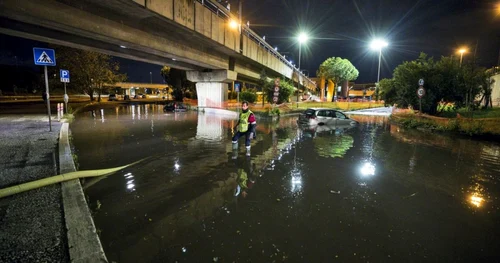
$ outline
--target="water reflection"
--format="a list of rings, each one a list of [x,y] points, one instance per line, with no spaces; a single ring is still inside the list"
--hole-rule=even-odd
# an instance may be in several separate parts
[[[425,261],[429,255],[440,261],[472,261],[482,257],[495,258],[499,242],[483,236],[500,234],[497,230],[500,163],[500,149],[498,144],[409,132],[391,127],[384,118],[366,119],[360,126],[343,130],[329,127],[312,130],[298,129],[293,118],[281,118],[276,121],[259,120],[258,139],[252,142],[252,153],[247,157],[244,145],[231,145],[231,120],[193,112],[178,114],[165,114],[153,106],[143,106],[140,118],[131,119],[132,112],[138,113],[137,107],[104,110],[105,122],[86,113],[71,124],[81,169],[89,169],[119,166],[151,155],[150,160],[100,180],[84,184],[106,254],[112,262],[196,262],[215,258],[230,262],[250,261],[254,262],[281,261],[284,257],[290,262],[320,262],[333,253],[346,262],[365,261],[386,261],[389,253],[394,262],[407,260],[409,254],[414,261]],[[467,255],[456,256],[456,251],[467,251]],[[375,243],[388,249],[372,249]],[[303,243],[314,243],[315,247],[298,245]],[[258,251],[242,256],[243,251]]]
[[[234,118],[227,117],[226,115],[219,116],[212,114],[199,113],[198,120],[196,138],[198,140],[213,142],[219,142],[227,139],[226,136],[228,129],[229,125],[225,124],[229,121],[234,121]]]
[[[360,170],[362,175],[365,176],[371,176],[375,175],[375,167],[372,163],[366,162],[361,168]]]

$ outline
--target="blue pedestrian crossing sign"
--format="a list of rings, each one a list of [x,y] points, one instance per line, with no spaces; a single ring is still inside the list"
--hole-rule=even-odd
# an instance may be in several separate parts
[[[56,66],[56,63],[55,52],[53,49],[39,48],[33,48],[34,60],[35,65],[48,66]]]
[[[69,70],[60,69],[60,81],[65,83],[69,83],[70,81],[70,75]]]

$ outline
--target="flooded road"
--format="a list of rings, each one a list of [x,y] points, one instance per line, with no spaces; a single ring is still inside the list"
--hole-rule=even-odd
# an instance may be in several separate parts
[[[500,144],[403,130],[389,124],[386,117],[352,116],[361,123],[356,127],[319,127],[315,129],[300,129],[296,124],[296,116],[273,120],[258,120],[257,140],[252,141],[251,157],[246,157],[243,138],[235,150],[231,143],[231,128],[236,124],[233,118],[193,112],[164,114],[160,105],[140,105],[82,113],[71,125],[73,141],[81,170],[108,168],[127,164],[148,157],[143,162],[106,177],[86,180],[83,185],[106,254],[110,262],[350,262],[499,261],[500,207]]]

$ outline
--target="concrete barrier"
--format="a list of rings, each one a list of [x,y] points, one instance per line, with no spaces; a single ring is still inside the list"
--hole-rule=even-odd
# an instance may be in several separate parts
[[[70,262],[108,262],[103,250],[101,243],[97,234],[95,226],[85,199],[83,191],[79,179],[61,183],[62,190],[63,208],[67,233]],[[60,173],[66,173],[76,171],[75,165],[73,160],[68,137],[69,123],[64,123],[61,128],[59,139],[59,153]]]

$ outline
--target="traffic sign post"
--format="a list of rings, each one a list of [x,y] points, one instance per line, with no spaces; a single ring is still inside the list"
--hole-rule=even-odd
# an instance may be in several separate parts
[[[34,60],[35,65],[37,65],[44,66],[45,84],[46,88],[47,108],[49,120],[49,131],[52,131],[51,126],[51,118],[50,101],[49,90],[48,79],[47,66],[56,66],[56,63],[55,52],[53,49],[39,48],[33,48]]]
[[[60,69],[60,79],[64,84],[64,101],[65,105],[66,113],[68,113],[68,105],[69,98],[66,91],[66,83],[69,83],[70,81],[70,77],[69,70]]]
[[[421,103],[421,99],[425,94],[425,90],[423,86],[420,86],[417,90],[417,94],[419,98],[420,109],[419,113],[421,114],[422,110]]]
[[[233,82],[234,91],[237,93],[237,110],[239,113],[239,97],[240,87],[240,83],[237,83]]]
[[[274,82],[275,87],[274,85],[273,102],[273,110],[274,108],[274,107],[277,103],[278,102],[279,92],[280,88],[279,87],[280,79],[278,78],[276,78]]]

